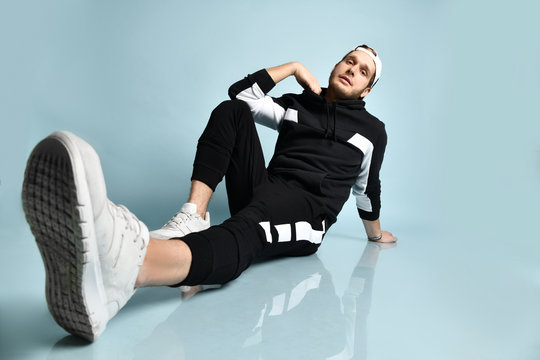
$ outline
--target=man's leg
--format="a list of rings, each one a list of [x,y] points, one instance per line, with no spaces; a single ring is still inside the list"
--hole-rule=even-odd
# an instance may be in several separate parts
[[[223,284],[236,278],[248,267],[254,259],[279,256],[299,256],[313,254],[317,249],[325,232],[324,215],[324,206],[297,188],[292,188],[281,183],[270,183],[268,178],[261,146],[249,107],[242,100],[225,101],[214,110],[208,124],[199,141],[192,179],[196,186],[198,180],[212,191],[225,175],[230,210],[232,217],[219,226],[214,226],[205,231],[179,236],[192,252],[192,260],[188,276],[179,285]]]
[[[47,302],[55,320],[69,332],[92,341],[104,331],[107,323],[133,295],[136,286],[167,285],[184,281],[193,273],[192,248],[183,241],[162,241],[150,238],[146,226],[124,207],[116,205],[108,200],[99,158],[90,145],[67,131],[53,134],[36,146],[28,160],[23,187],[23,208],[41,253],[46,269]],[[229,126],[216,132],[219,127],[209,126],[211,136],[202,137],[200,156],[194,170],[192,197],[206,206],[212,191],[224,175],[234,183],[241,169],[245,181],[241,186],[248,184],[247,193],[251,194],[255,183],[266,177],[262,153],[249,108],[240,100],[222,103],[215,111],[214,122],[224,114]],[[236,257],[235,246],[229,247],[231,235],[227,229],[217,229],[205,235],[225,245],[217,255],[204,241],[195,246],[199,251],[195,268],[208,264],[210,257],[217,257],[212,262],[216,271],[236,272],[236,263],[228,259]],[[222,146],[218,151],[207,151],[212,145],[212,138],[221,132],[228,142],[216,142]],[[242,199],[230,199],[231,209],[238,209],[249,200],[244,193]],[[225,149],[227,154],[225,162],[215,161]],[[251,132],[252,142],[240,135]],[[217,284],[222,276],[213,277]],[[244,148],[250,142],[255,148]]]
[[[197,208],[197,212],[202,218],[206,218],[207,209],[209,202],[214,191],[207,185],[203,182],[198,180],[192,180],[189,198],[188,199],[188,203],[195,204]]]
[[[317,251],[325,233],[324,208],[300,189],[286,184],[278,180],[278,182],[269,181],[256,189],[252,200],[246,207],[221,224],[201,232],[189,234],[181,238],[192,251],[192,262],[187,278],[178,285],[199,285],[224,284],[236,278],[257,259],[266,259],[281,256],[303,256],[312,254]]]
[[[135,286],[137,287],[171,285],[177,284],[185,280],[189,272],[192,259],[192,255],[188,246],[182,241],[173,241],[150,238],[145,258],[138,275]]]
[[[225,176],[230,211],[232,216],[248,204],[253,194],[253,189],[267,179],[264,157],[261,146],[250,109],[245,102],[238,100],[230,100],[222,103],[213,110],[206,127],[198,141],[197,150],[193,166],[192,182],[190,194],[188,201],[176,215],[160,229],[152,232],[151,236],[162,239],[166,239],[183,236],[193,232],[204,230],[209,227],[208,214],[206,210],[211,197],[217,186]],[[202,219],[208,222],[202,225]]]
[[[193,183],[191,197],[195,199],[202,198],[202,207],[210,194],[209,190],[213,191],[225,176],[230,211],[232,216],[248,204],[252,197],[254,188],[265,181],[267,176],[263,152],[251,112],[247,104],[240,100],[230,100],[223,102],[214,109],[203,133],[199,139],[195,158],[192,179]],[[199,182],[206,186],[200,186]]]
[[[46,294],[48,306],[57,323],[72,334],[93,341],[104,331],[108,322],[125,304],[134,293],[139,270],[146,255],[149,238],[148,228],[123,206],[113,204],[107,197],[105,184],[99,158],[92,147],[81,139],[68,132],[55,132],[39,143],[34,149],[28,160],[23,183],[22,199],[24,212],[40,251],[46,269]],[[189,267],[188,263],[180,266]]]
[[[220,181],[225,177],[230,211],[232,215],[236,214],[250,202],[256,187],[267,181],[267,173],[262,149],[250,109],[245,102],[237,100],[223,102],[213,110],[207,125],[198,142],[197,151],[194,162],[191,191],[188,202],[196,205],[199,215],[203,215],[213,192]],[[252,259],[252,250],[241,252],[247,247],[237,243],[238,236],[246,231],[246,225],[241,221],[234,221],[235,226],[217,226],[205,231],[186,233],[172,226],[168,232],[170,238],[181,238],[185,240],[195,260],[188,275],[184,284],[198,285],[201,280],[206,284],[223,284],[236,276],[239,259]],[[257,243],[252,235],[248,235],[249,242]]]

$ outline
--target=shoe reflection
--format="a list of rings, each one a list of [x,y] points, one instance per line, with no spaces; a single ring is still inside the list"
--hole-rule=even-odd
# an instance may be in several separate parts
[[[371,303],[371,292],[375,267],[381,250],[393,247],[397,244],[384,244],[368,242],[352,274],[342,300],[336,294],[331,275],[316,255],[303,258],[285,259],[256,265],[251,268],[249,279],[261,279],[262,284],[255,285],[250,281],[240,278],[223,290],[197,292],[201,289],[191,289],[189,295],[192,299],[183,303],[167,320],[156,328],[151,336],[136,346],[135,359],[145,359],[153,354],[164,352],[178,359],[305,359],[366,359],[366,335],[367,319]]]

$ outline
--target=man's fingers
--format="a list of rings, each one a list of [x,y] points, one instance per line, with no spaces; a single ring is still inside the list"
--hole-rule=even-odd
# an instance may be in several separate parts
[[[391,232],[387,232],[388,236],[389,234],[389,239],[391,239],[393,241],[397,241],[397,237],[394,236]]]
[[[301,84],[302,87],[307,90],[308,89],[312,91],[317,94],[319,94],[323,91],[322,90],[318,83],[310,83],[306,82]]]
[[[322,91],[317,79],[313,76],[312,77],[309,82],[310,84],[310,89],[314,92],[318,94],[322,93],[320,92]]]
[[[317,94],[320,94],[322,90],[316,79],[314,81],[308,82],[304,88],[310,89],[312,91]]]
[[[304,89],[308,89],[318,94],[322,93],[322,90],[317,79],[308,69],[302,66],[295,74],[296,80]]]

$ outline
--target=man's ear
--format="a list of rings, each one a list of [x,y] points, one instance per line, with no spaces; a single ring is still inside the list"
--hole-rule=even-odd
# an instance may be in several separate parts
[[[364,98],[371,90],[371,88],[369,87],[365,89],[364,90],[360,96],[360,98]]]

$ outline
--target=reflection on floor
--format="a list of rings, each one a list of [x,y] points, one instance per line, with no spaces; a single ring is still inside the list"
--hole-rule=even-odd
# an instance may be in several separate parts
[[[48,312],[43,294],[43,268],[30,236],[10,257],[0,255],[5,263],[26,256],[26,267],[4,280],[10,291],[1,293],[0,352],[1,359],[250,359],[463,359],[537,359],[540,352],[540,311],[537,306],[540,295],[538,277],[528,257],[519,256],[515,246],[486,255],[486,243],[469,241],[466,248],[450,240],[410,239],[403,230],[398,245],[383,245],[348,236],[329,234],[319,252],[314,256],[280,259],[254,264],[240,278],[221,288],[193,289],[186,293],[167,287],[141,289],[109,324],[105,333],[92,345],[68,334],[55,324]]]
[[[375,266],[381,249],[393,248],[396,244],[378,244],[369,242],[365,247],[363,253],[350,278],[348,287],[342,300],[336,295],[331,275],[317,256],[291,259],[282,259],[253,266],[248,278],[258,281],[257,287],[250,281],[239,279],[236,283],[220,288],[193,289],[183,294],[184,302],[164,321],[157,326],[149,336],[133,344],[133,359],[146,359],[154,357],[156,352],[173,355],[179,359],[298,359],[300,355],[307,359],[365,359],[366,337],[366,322],[371,301],[371,290]],[[66,340],[62,340],[51,350],[49,359],[58,359],[57,351],[73,340],[71,336]]]

